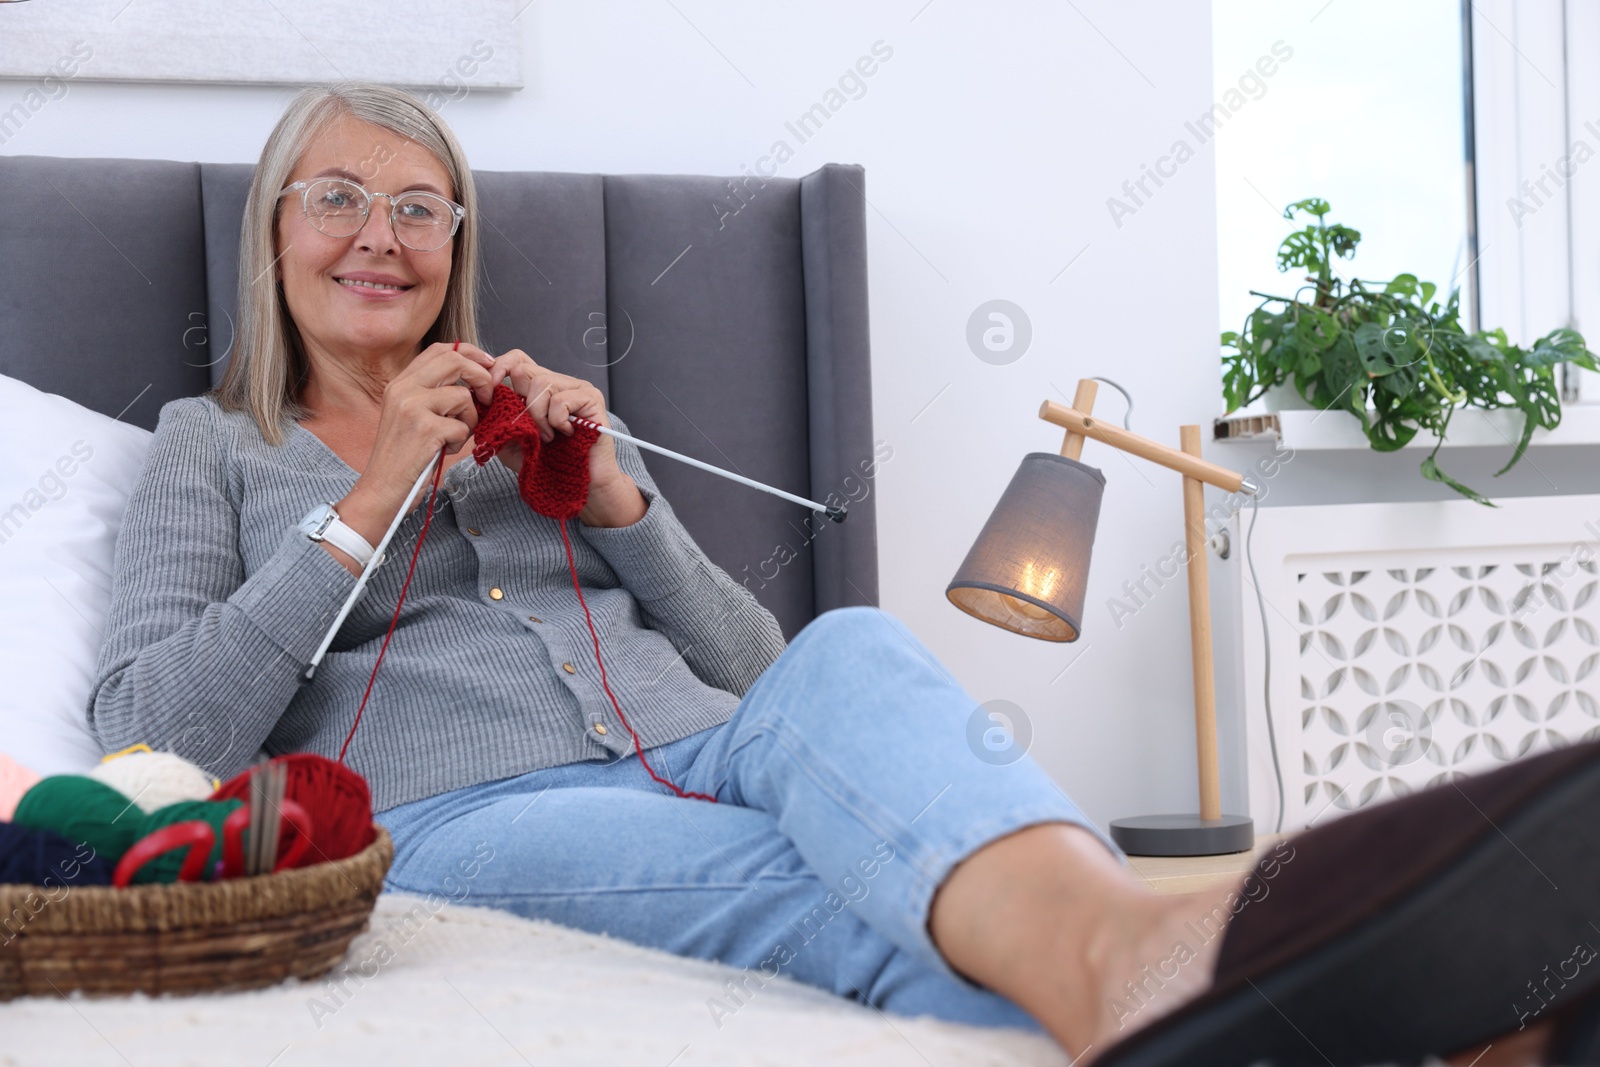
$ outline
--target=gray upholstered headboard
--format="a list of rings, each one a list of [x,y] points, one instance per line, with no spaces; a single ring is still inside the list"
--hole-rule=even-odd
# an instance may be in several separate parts
[[[751,589],[792,635],[821,610],[878,601],[874,499],[861,472],[872,456],[863,175],[859,167],[830,165],[799,179],[479,172],[484,276],[481,316],[485,347],[494,352],[521,347],[539,362],[592,381],[639,436],[813,499],[851,497],[849,521],[830,524],[796,506],[659,457],[649,457],[651,473],[710,558]],[[202,392],[220,378],[232,340],[237,302],[236,251],[250,165],[0,156],[0,372],[148,429],[168,400]]]

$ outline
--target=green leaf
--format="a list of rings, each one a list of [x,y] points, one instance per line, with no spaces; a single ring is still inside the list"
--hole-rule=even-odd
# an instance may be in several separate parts
[[[1384,290],[1384,294],[1410,296],[1416,293],[1418,289],[1418,280],[1414,274],[1402,273],[1387,284]]]
[[[1263,352],[1269,349],[1274,341],[1282,335],[1288,318],[1287,313],[1274,313],[1264,307],[1258,307],[1251,315],[1247,324],[1248,336],[1260,343]]]
[[[1582,337],[1575,331],[1568,329],[1558,329],[1536,341],[1526,357],[1526,362],[1533,366],[1548,366],[1586,356],[1593,356],[1587,351]]]
[[[1326,258],[1320,246],[1318,229],[1313,228],[1292,233],[1280,244],[1277,254],[1277,270],[1287,273],[1292,270],[1317,270],[1326,269]]]
[[[1319,351],[1330,347],[1344,330],[1335,317],[1315,308],[1305,308],[1295,327],[1295,338],[1306,347]]]
[[[1553,429],[1559,424],[1561,416],[1560,401],[1553,388],[1553,383],[1549,383],[1551,387],[1530,391],[1524,404],[1520,405],[1522,411],[1529,417],[1529,421],[1544,429]]]
[[[1418,427],[1402,422],[1379,419],[1373,422],[1367,432],[1369,443],[1375,451],[1384,452],[1396,451],[1406,446],[1417,435]]]
[[[1423,350],[1416,331],[1407,322],[1386,326],[1376,322],[1365,322],[1354,331],[1355,348],[1363,369],[1370,375],[1380,377],[1409,366],[1421,359]]]
[[[1495,473],[1496,478],[1508,471],[1518,463],[1523,457],[1529,444],[1536,425],[1536,419],[1528,417],[1525,410],[1524,426],[1511,458],[1505,466]]]
[[[1357,383],[1365,378],[1351,335],[1347,330],[1321,358],[1322,380],[1327,394],[1322,400],[1321,407],[1344,406],[1354,409],[1352,397],[1359,398],[1363,417],[1365,406],[1363,392]]]
[[[1505,363],[1505,356],[1499,348],[1493,345],[1485,334],[1477,334],[1467,339],[1465,343],[1466,352],[1471,358],[1480,362],[1501,364]]]
[[[1330,208],[1329,202],[1323,199],[1313,197],[1294,202],[1286,207],[1284,213],[1284,218],[1292,219],[1295,212],[1298,211],[1315,216],[1319,218],[1326,215]]]
[[[1498,507],[1494,502],[1476,491],[1452,478],[1440,469],[1431,453],[1421,464],[1421,474],[1429,480],[1447,485],[1462,495],[1485,506]]]
[[[1361,239],[1360,231],[1341,225],[1328,226],[1329,246],[1333,252],[1342,258],[1351,258]]]
[[[1411,396],[1416,392],[1420,378],[1415,366],[1401,367],[1389,374],[1376,378],[1374,383],[1377,389],[1399,397]]]

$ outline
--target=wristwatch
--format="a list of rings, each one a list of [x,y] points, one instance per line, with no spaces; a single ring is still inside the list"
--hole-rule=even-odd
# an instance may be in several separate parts
[[[325,503],[312,508],[300,522],[298,527],[312,541],[325,541],[340,549],[365,567],[375,554],[375,549],[362,535],[342,521],[332,503]]]

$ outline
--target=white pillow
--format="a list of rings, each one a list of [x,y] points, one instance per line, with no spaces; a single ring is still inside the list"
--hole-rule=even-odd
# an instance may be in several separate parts
[[[111,594],[113,554],[128,498],[139,475],[152,434],[0,374],[0,610],[0,664],[6,684],[0,688],[0,751],[42,775],[83,772],[98,763],[101,753],[88,728],[85,714]]]

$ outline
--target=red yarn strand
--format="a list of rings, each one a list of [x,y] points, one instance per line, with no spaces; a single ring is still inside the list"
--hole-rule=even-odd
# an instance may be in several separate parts
[[[396,627],[417,560],[431,520],[448,449],[448,444],[442,447],[424,522],[416,543],[407,573],[398,598],[396,608],[370,677],[355,719],[340,750],[337,762],[343,763],[348,748],[359,724],[392,635]]]
[[[343,763],[349,746],[359,724],[392,635],[396,627],[401,610],[431,519],[449,447],[448,443],[442,446],[425,517],[397,602],[396,608],[365,690],[354,721],[340,751],[337,762]],[[453,344],[452,351],[459,351],[460,342],[458,338]]]
[[[580,512],[588,493],[587,453],[599,435],[592,427],[583,426],[565,442],[558,436],[553,447],[544,446],[521,397],[506,386],[496,385],[491,405],[478,404],[479,424],[474,457],[481,467],[512,439],[523,447],[523,464],[518,479],[520,495],[533,511],[556,519],[560,527],[571,578],[589,631],[604,691],[632,741],[638,759],[650,778],[681,798],[717,803],[715,796],[684,790],[656,772],[646,759],[641,739],[626,717],[609,685],[597,632],[581,588],[566,520]],[[391,621],[351,728],[341,748],[337,762],[342,763],[358,727],[398,620],[432,516],[449,444],[442,447],[427,511]],[[459,351],[459,339],[452,350]]]
[[[596,661],[600,672],[603,689],[610,700],[620,720],[632,739],[638,759],[652,780],[666,787],[680,798],[702,800],[716,804],[715,797],[702,793],[684,790],[668,779],[658,775],[645,758],[643,747],[639,737],[622,711],[616,698],[610,689],[600,650],[600,643],[578,579],[573,552],[565,520],[559,520],[573,585],[583,611],[594,646]]]

